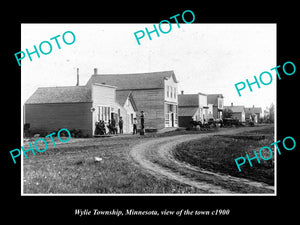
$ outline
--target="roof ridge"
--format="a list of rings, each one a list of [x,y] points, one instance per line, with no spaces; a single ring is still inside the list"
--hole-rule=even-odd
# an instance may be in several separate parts
[[[146,72],[130,73],[117,73],[101,74],[94,74],[91,76],[99,76],[114,75],[134,75],[147,74],[160,73],[173,72],[174,74],[174,70],[167,70],[165,71],[160,71],[150,72]]]
[[[126,89],[130,90],[135,89],[161,88],[165,87],[164,86],[164,80],[168,79],[172,77],[177,84],[179,82],[178,81],[173,70],[169,71],[150,72],[144,73],[138,73],[116,74],[93,74],[86,84],[88,86],[89,86],[94,83],[103,83],[115,86],[119,89]]]
[[[72,85],[68,86],[55,86],[41,87],[36,88],[38,89],[53,88],[70,88],[71,87],[76,88],[80,87],[81,88],[89,88],[85,85],[75,86],[70,86]]]

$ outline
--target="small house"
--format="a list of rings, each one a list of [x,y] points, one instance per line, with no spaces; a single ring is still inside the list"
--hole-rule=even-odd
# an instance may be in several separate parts
[[[232,113],[231,118],[236,119],[240,122],[245,122],[245,107],[243,106],[234,106],[232,102],[231,105],[232,106],[224,106],[224,110],[231,110]]]
[[[135,117],[136,119],[136,113],[138,110],[137,108],[131,91],[121,91],[117,90],[116,93],[116,100],[118,104],[117,111],[118,118],[117,119],[117,123],[119,120],[121,116],[123,120],[123,132],[125,133],[129,133],[133,131],[133,122]]]
[[[246,120],[250,120],[254,122],[255,123],[257,123],[263,119],[262,112],[262,111],[261,107],[254,107],[254,104],[253,107],[247,108],[245,108],[245,116]]]

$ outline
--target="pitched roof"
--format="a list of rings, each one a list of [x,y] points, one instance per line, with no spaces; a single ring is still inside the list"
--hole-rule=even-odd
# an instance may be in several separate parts
[[[181,107],[190,106],[194,106],[198,107],[199,105],[199,98],[198,94],[182,94],[178,95],[178,106]]]
[[[126,91],[128,90],[123,91],[120,90],[116,91],[116,100],[121,106],[125,106],[124,105],[129,96],[131,92],[132,91]]]
[[[221,94],[208,94],[207,97],[207,103],[210,104],[218,105],[218,100],[216,99],[220,98],[223,98],[223,95]]]
[[[25,103],[26,104],[32,104],[51,103],[68,103],[87,102],[91,102],[91,89],[86,87],[87,86],[67,86],[63,87],[41,87],[36,90],[29,98]]]
[[[224,106],[224,109],[228,109],[232,110],[233,113],[242,113],[243,112],[245,107],[243,106]]]
[[[180,116],[194,116],[198,109],[198,107],[181,107],[183,108],[178,108],[179,117]]]
[[[164,79],[168,79],[172,77],[173,77],[174,81],[178,82],[175,76],[174,71],[163,71],[161,72],[140,73],[130,74],[102,74],[92,75],[91,77],[88,81],[86,85],[87,86],[91,86],[91,84],[96,83],[104,83],[110,85],[116,86],[119,90],[124,90],[143,89],[164,88]]]
[[[132,95],[132,92],[130,91],[124,90],[126,91],[122,90],[116,90],[116,99],[117,103],[121,105],[122,106],[124,106],[127,99],[129,99],[129,102],[130,100],[132,106],[135,111],[139,111],[138,110],[135,103],[134,99]]]
[[[255,114],[258,113],[262,113],[262,111],[261,107],[248,107],[250,108],[245,108],[245,112],[248,113],[254,114],[253,113]]]

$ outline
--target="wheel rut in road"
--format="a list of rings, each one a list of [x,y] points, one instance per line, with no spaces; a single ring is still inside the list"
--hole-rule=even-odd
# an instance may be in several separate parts
[[[179,161],[173,156],[172,152],[177,145],[181,143],[204,138],[214,135],[231,135],[243,132],[264,129],[265,126],[261,127],[245,127],[233,129],[228,129],[216,132],[199,134],[184,135],[156,138],[158,139],[150,140],[134,146],[130,151],[130,155],[135,162],[145,170],[155,176],[160,178],[173,180],[183,184],[185,184],[198,189],[197,193],[211,194],[233,194],[244,193],[245,187],[250,187],[253,192],[250,193],[274,193],[274,187],[261,182],[254,181],[246,179],[218,173],[205,170],[200,167],[196,167],[184,162]]]

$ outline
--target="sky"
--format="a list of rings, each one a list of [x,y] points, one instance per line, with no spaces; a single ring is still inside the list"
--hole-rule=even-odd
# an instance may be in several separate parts
[[[52,52],[47,55],[40,54],[40,58],[35,54],[31,54],[32,60],[31,62],[27,54],[21,62],[21,100],[22,106],[38,87],[67,86],[72,86],[76,85],[77,68],[79,68],[80,80],[80,85],[85,85],[96,67],[99,74],[141,73],[173,70],[179,82],[178,87],[186,93],[224,94],[224,105],[243,105],[248,108],[254,106],[264,109],[272,103],[276,104],[276,78],[275,71],[269,70],[276,66],[276,24],[216,24],[212,23],[208,24],[195,23],[187,24],[179,21],[180,28],[173,22],[171,32],[164,34],[159,31],[159,38],[155,33],[151,33],[152,41],[146,36],[140,40],[139,46],[133,34],[140,30],[153,30],[153,24],[70,24],[21,24],[21,51],[34,51],[34,44],[38,49],[41,42],[48,41],[52,44]],[[254,76],[258,77],[264,71],[268,71],[274,76],[271,85],[252,85],[253,93],[247,88],[241,91],[241,98],[237,92],[234,84],[241,82],[254,82]],[[74,44],[66,45],[62,39],[62,35],[67,31],[72,31],[76,38]],[[54,40],[49,39],[58,35],[61,35],[57,39],[60,45],[60,50]],[[68,43],[73,40],[69,33],[65,36]],[[47,44],[42,44],[45,52],[49,51]],[[164,23],[163,30],[168,30],[168,25]],[[262,79],[267,83],[268,77]]]

